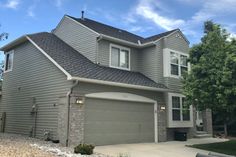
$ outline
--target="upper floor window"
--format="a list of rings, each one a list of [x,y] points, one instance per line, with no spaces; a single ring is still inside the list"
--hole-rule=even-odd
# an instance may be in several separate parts
[[[178,77],[183,76],[184,73],[188,71],[189,67],[187,60],[188,56],[188,54],[186,54],[172,50],[166,49],[164,51],[164,76],[167,77]]]
[[[112,67],[128,70],[130,69],[130,49],[120,46],[112,44],[110,46],[110,66]]]
[[[11,51],[5,54],[5,62],[4,71],[7,72],[12,70],[13,66],[13,59],[14,51]]]

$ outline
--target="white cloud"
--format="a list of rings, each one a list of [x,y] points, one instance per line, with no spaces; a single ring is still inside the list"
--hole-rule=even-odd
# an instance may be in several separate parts
[[[4,6],[3,4],[4,7],[12,9],[17,9],[18,5],[19,7],[20,1],[18,0],[8,0]]]
[[[169,30],[175,28],[177,27],[175,26],[180,26],[184,25],[185,21],[181,19],[177,19],[169,18],[164,16],[160,16],[162,15],[158,14],[158,12],[154,12],[152,8],[145,6],[139,6],[137,9],[137,14],[151,20],[156,24],[161,27],[167,30]]]
[[[160,27],[167,30],[173,29],[177,27],[181,26],[185,24],[185,21],[181,19],[176,19],[165,16],[162,15],[170,11],[168,10],[166,6],[161,3],[153,0],[140,0],[137,6],[133,9],[131,11],[125,19],[126,22],[129,23],[134,23],[139,22],[136,20],[137,16],[142,18],[147,19],[153,22]]]
[[[184,3],[188,3],[192,5],[191,7],[196,8],[200,8],[196,12],[191,15],[186,16],[185,19],[179,18],[173,15],[179,15],[175,12],[170,12],[176,9],[169,8],[169,6],[163,5],[164,1],[160,2],[155,0],[139,0],[136,6],[132,8],[125,18],[125,22],[131,25],[136,25],[140,26],[139,28],[136,28],[136,31],[142,30],[142,29],[139,22],[140,18],[153,22],[157,26],[166,30],[170,30],[175,28],[179,28],[183,31],[185,35],[188,35],[199,40],[202,33],[203,22],[207,20],[212,20],[225,26],[229,26],[234,20],[229,21],[229,18],[236,14],[236,0],[216,0],[218,1],[212,0],[178,0],[179,2]],[[232,33],[236,28],[228,30]],[[192,4],[198,2],[197,7],[196,7]]]
[[[197,12],[195,14],[192,18],[192,20],[199,22],[204,22],[202,21],[208,20],[212,18],[218,18],[223,17],[227,15],[233,15],[231,14],[236,13],[236,0],[216,0],[218,1],[212,0],[205,0],[203,4],[201,9]]]
[[[55,6],[59,8],[61,8],[63,1],[64,0],[55,0]]]
[[[27,11],[27,15],[30,17],[35,17],[35,15],[34,10],[35,6],[30,6]]]

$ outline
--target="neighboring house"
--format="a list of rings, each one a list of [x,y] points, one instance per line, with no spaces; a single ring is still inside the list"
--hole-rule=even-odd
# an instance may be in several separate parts
[[[50,33],[45,32],[23,36],[1,48],[6,57],[0,109],[2,120],[0,124],[3,132],[22,134],[38,138],[43,138],[47,136],[53,140],[59,140],[64,144],[75,145],[83,142],[99,145],[145,142],[160,142],[174,139],[174,131],[186,131],[189,138],[196,134],[195,119],[195,111],[191,108],[184,106],[184,97],[181,93],[181,75],[189,70],[187,60],[189,48],[189,42],[179,29],[170,31],[150,37],[144,38],[123,30],[119,29],[85,18],[76,18],[65,15],[55,29]],[[206,111],[203,115],[204,130],[211,134],[211,111]]]

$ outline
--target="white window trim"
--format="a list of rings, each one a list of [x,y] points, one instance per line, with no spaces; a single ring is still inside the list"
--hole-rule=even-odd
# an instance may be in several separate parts
[[[131,69],[130,64],[131,66],[130,59],[131,61],[130,56],[131,51],[130,48],[125,47],[118,45],[114,44],[110,44],[110,48],[109,59],[109,65],[110,67],[124,70],[130,70]],[[113,47],[126,50],[128,51],[129,61],[128,68],[124,68],[120,67],[112,66],[111,62],[111,58],[112,54],[111,56],[112,47]]]
[[[181,71],[180,59],[180,55],[186,56],[188,58],[189,56],[190,55],[182,52],[167,48],[166,48],[164,49],[163,50],[163,54],[164,52],[163,57],[164,63],[163,67],[164,73],[164,77],[168,77],[177,78],[177,79],[182,78]],[[177,64],[171,63],[170,52],[174,52],[174,53],[178,54],[178,61],[179,63]],[[178,76],[176,75],[171,74],[171,64],[176,65],[178,65],[178,69],[179,73]],[[188,73],[190,70],[190,64],[188,61],[187,65]],[[187,66],[182,66],[185,67]]]
[[[183,116],[182,111],[183,113],[182,108],[183,110],[182,102],[182,98],[186,97],[185,96],[181,94],[177,93],[168,93],[168,127],[172,128],[181,127],[179,128],[184,127],[193,127],[193,111],[192,104],[189,108],[190,114],[190,120],[183,120]],[[173,111],[172,102],[172,96],[180,97],[180,103],[181,101],[180,108],[180,120],[173,120],[173,116],[172,109]]]
[[[6,73],[12,71],[14,63],[13,64],[14,58],[14,50],[12,50],[10,51],[5,53],[5,57],[4,66],[4,73]],[[7,55],[8,54],[12,54],[13,55],[12,58],[12,65],[10,69],[6,70],[6,66],[7,58],[6,59]]]

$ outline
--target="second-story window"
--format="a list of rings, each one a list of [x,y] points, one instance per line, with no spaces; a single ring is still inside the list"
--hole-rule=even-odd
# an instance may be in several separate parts
[[[183,76],[183,75],[188,69],[187,60],[187,56],[185,55],[179,54],[175,52],[170,51],[172,52],[170,52],[170,57],[171,75],[179,76]]]
[[[164,63],[163,62],[164,72],[164,77],[178,77],[176,78],[183,76],[185,72],[187,72],[189,68],[189,63],[187,62],[188,54],[183,53],[176,51],[168,49],[164,49],[164,53],[163,57]]]
[[[130,58],[130,49],[120,46],[111,44],[110,49],[110,66],[112,67],[128,70],[130,69],[130,64],[129,66]]]

